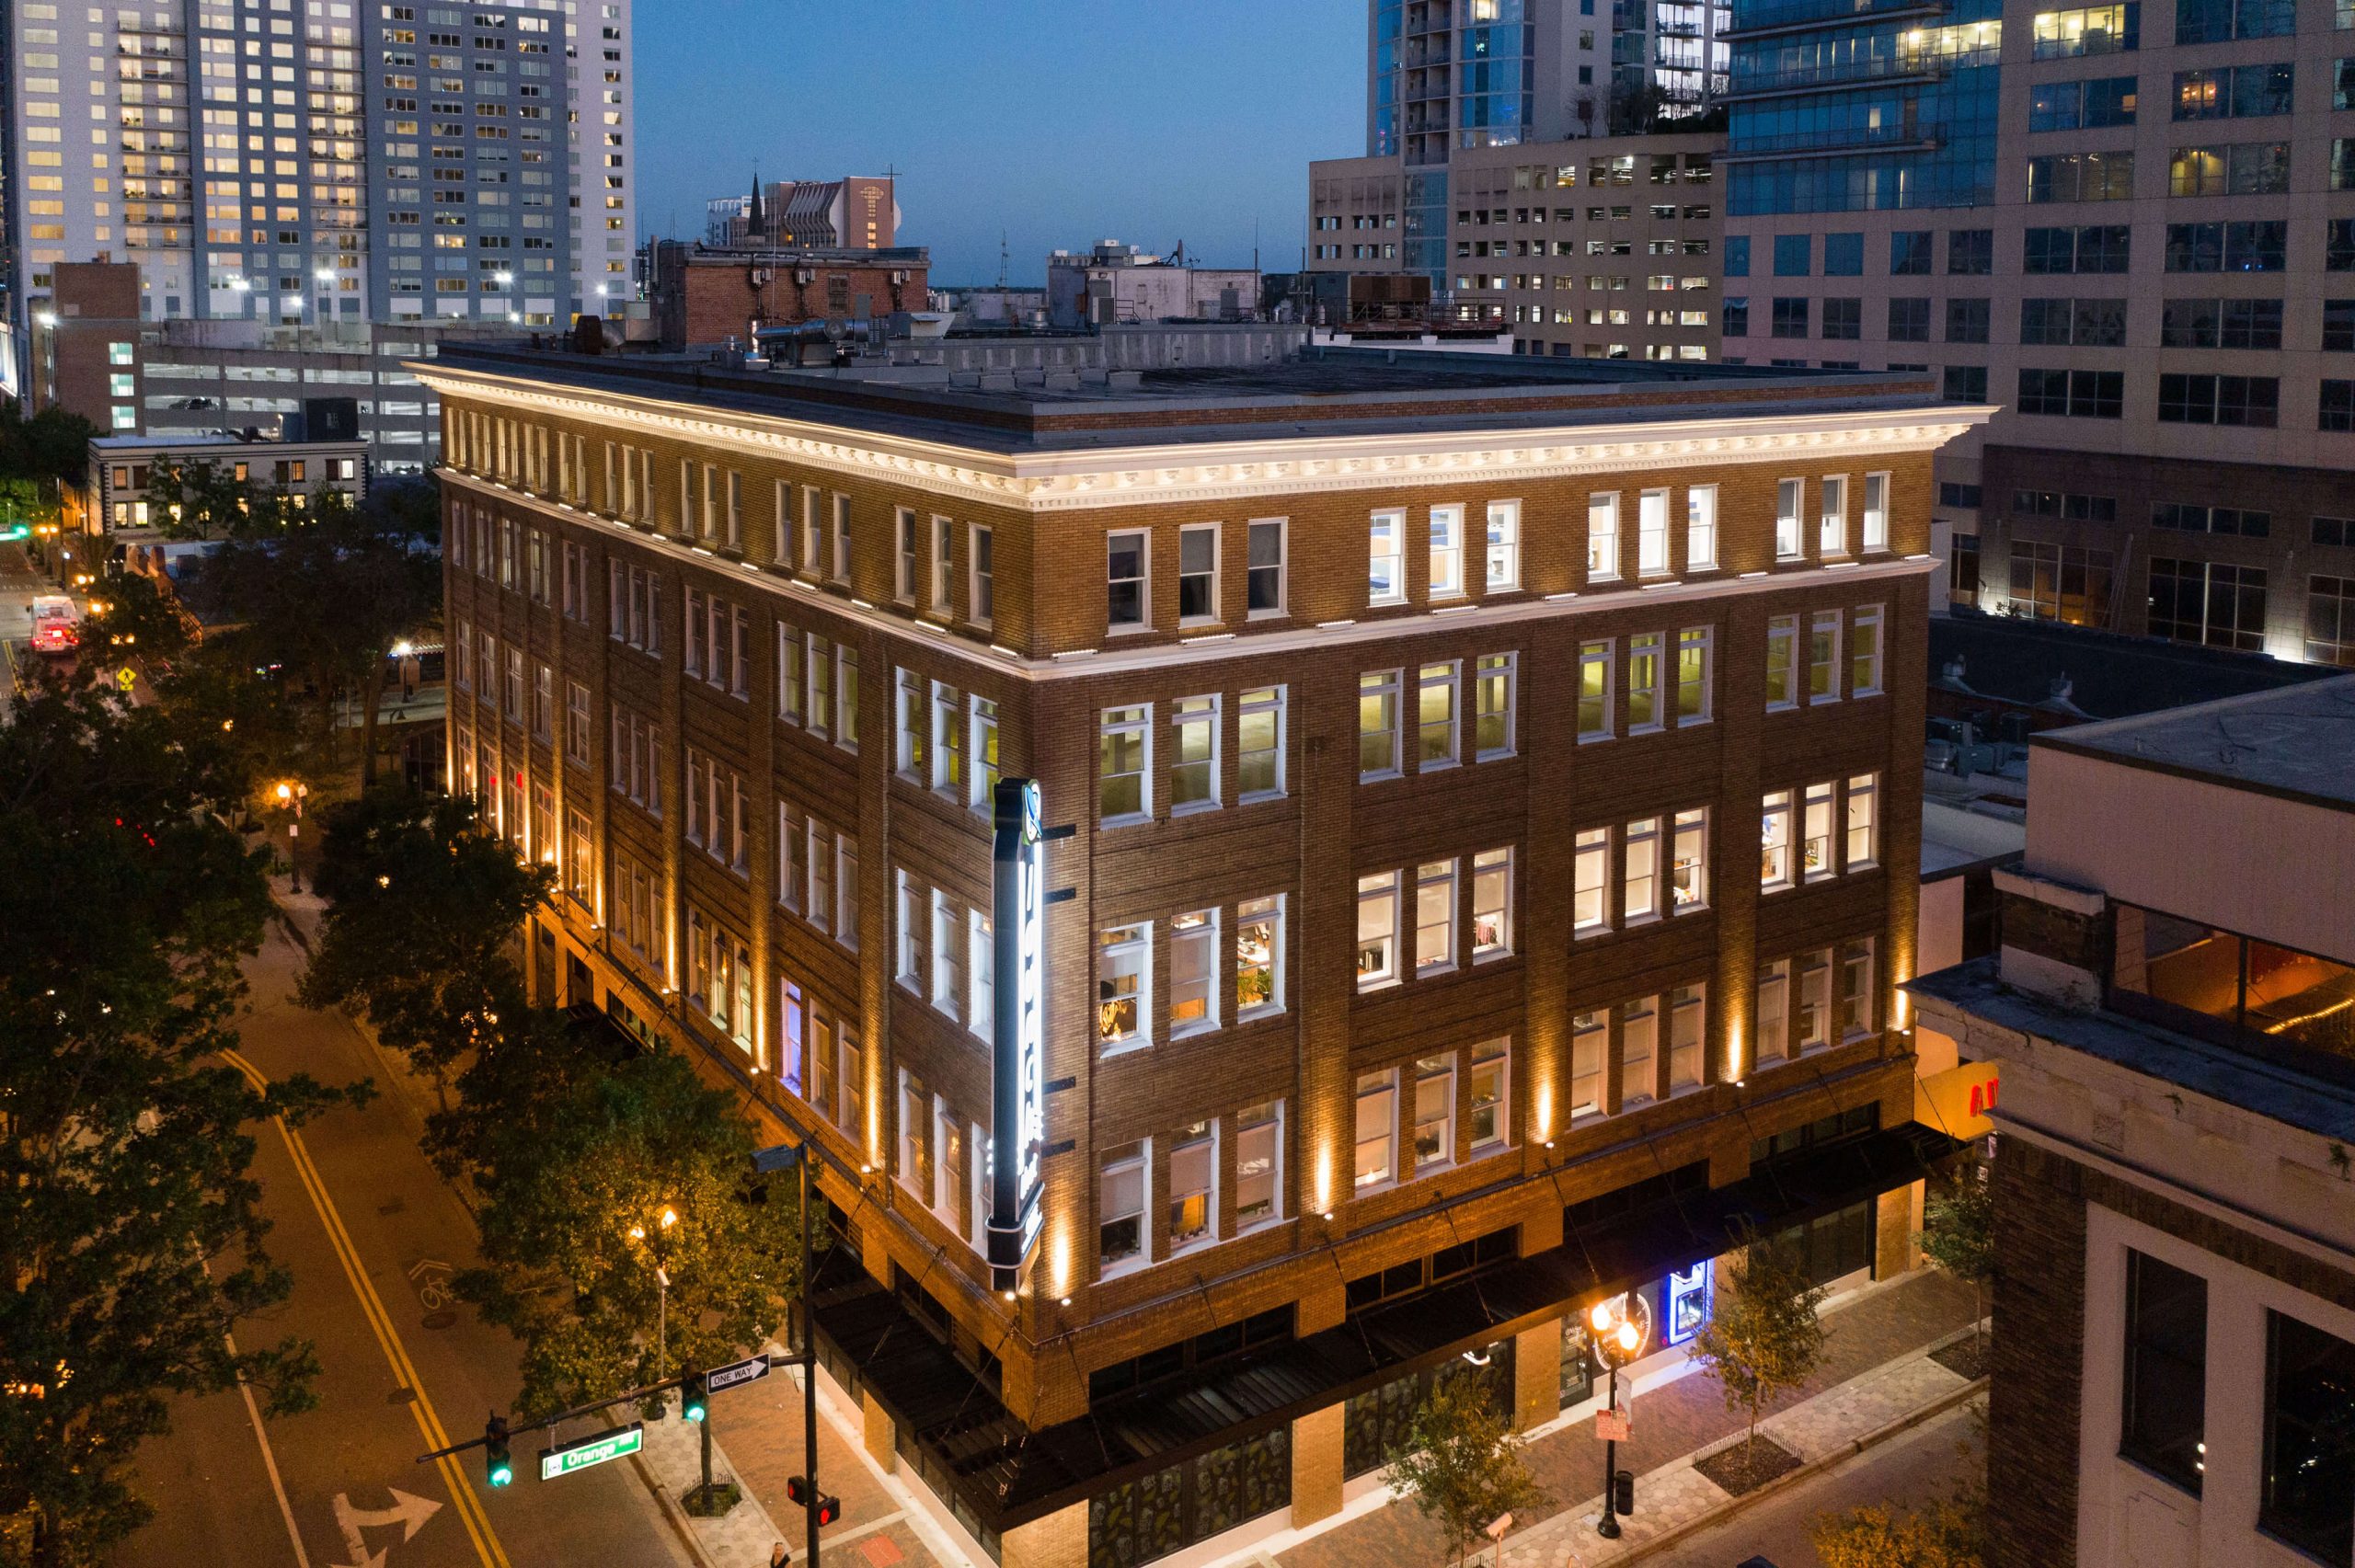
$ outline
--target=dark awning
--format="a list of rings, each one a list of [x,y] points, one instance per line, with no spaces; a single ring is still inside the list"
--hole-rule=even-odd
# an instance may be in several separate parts
[[[842,1246],[833,1250],[820,1272],[817,1326],[836,1357],[855,1367],[866,1391],[952,1477],[964,1503],[1000,1533],[1124,1482],[1276,1426],[1364,1391],[1546,1322],[1588,1300],[1634,1288],[1725,1253],[1748,1230],[1778,1230],[1918,1181],[1961,1146],[1936,1131],[1912,1123],[1788,1155],[1725,1187],[1671,1194],[1567,1234],[1562,1246],[1350,1318],[1343,1325],[1202,1368],[1190,1375],[1099,1403],[1085,1416],[1032,1432]]]

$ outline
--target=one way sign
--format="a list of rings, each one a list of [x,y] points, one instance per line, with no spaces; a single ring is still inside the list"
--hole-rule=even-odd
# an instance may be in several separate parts
[[[707,1388],[713,1393],[746,1384],[768,1376],[772,1368],[766,1356],[755,1356],[740,1361],[711,1369],[707,1374]]]

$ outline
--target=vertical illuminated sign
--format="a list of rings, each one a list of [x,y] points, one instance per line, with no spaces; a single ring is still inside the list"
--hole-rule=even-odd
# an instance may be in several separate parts
[[[994,799],[993,902],[994,951],[993,1085],[988,1247],[993,1289],[1014,1290],[1039,1236],[1043,1143],[1043,887],[1040,790],[1035,779],[1004,778],[996,785]]]
[[[1713,1262],[1704,1259],[1688,1271],[1671,1273],[1666,1283],[1666,1322],[1665,1343],[1670,1345],[1681,1345],[1692,1339],[1708,1317],[1712,1300]]]

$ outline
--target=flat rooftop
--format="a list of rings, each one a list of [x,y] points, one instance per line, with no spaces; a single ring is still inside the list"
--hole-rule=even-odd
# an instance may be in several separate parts
[[[432,370],[524,377],[618,395],[677,400],[1009,452],[1344,434],[1409,433],[1442,426],[1453,431],[1655,421],[1962,408],[1942,403],[1930,381],[1917,372],[1846,372],[1313,346],[1261,363],[1052,373],[1001,372],[960,383],[927,367],[741,369],[703,354],[583,353],[527,343],[445,342]]]
[[[2030,743],[2106,758],[2131,765],[2299,798],[2344,809],[2355,807],[2355,674],[2036,735]]]

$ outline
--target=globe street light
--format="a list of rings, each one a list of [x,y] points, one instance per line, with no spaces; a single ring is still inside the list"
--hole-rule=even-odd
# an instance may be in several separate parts
[[[274,795],[281,809],[291,808],[292,814],[288,827],[289,849],[290,893],[302,894],[296,853],[299,839],[299,827],[303,813],[303,804],[307,795],[307,785],[296,781],[281,781],[274,787]]]
[[[1598,1301],[1590,1312],[1589,1324],[1596,1355],[1609,1372],[1607,1408],[1613,1414],[1614,1425],[1609,1429],[1615,1434],[1618,1411],[1617,1379],[1620,1368],[1632,1362],[1641,1351],[1645,1337],[1643,1329],[1610,1300]],[[1616,1518],[1617,1471],[1615,1461],[1615,1436],[1605,1436],[1605,1468],[1603,1507],[1597,1528],[1600,1537],[1616,1539],[1622,1533]]]
[[[667,1290],[669,1280],[665,1265],[663,1239],[679,1221],[674,1208],[666,1204],[657,1216],[655,1231],[650,1249],[655,1260],[655,1272],[658,1287],[658,1384],[667,1378]],[[649,1242],[649,1232],[643,1225],[633,1225],[627,1233],[632,1241],[644,1243]]]

